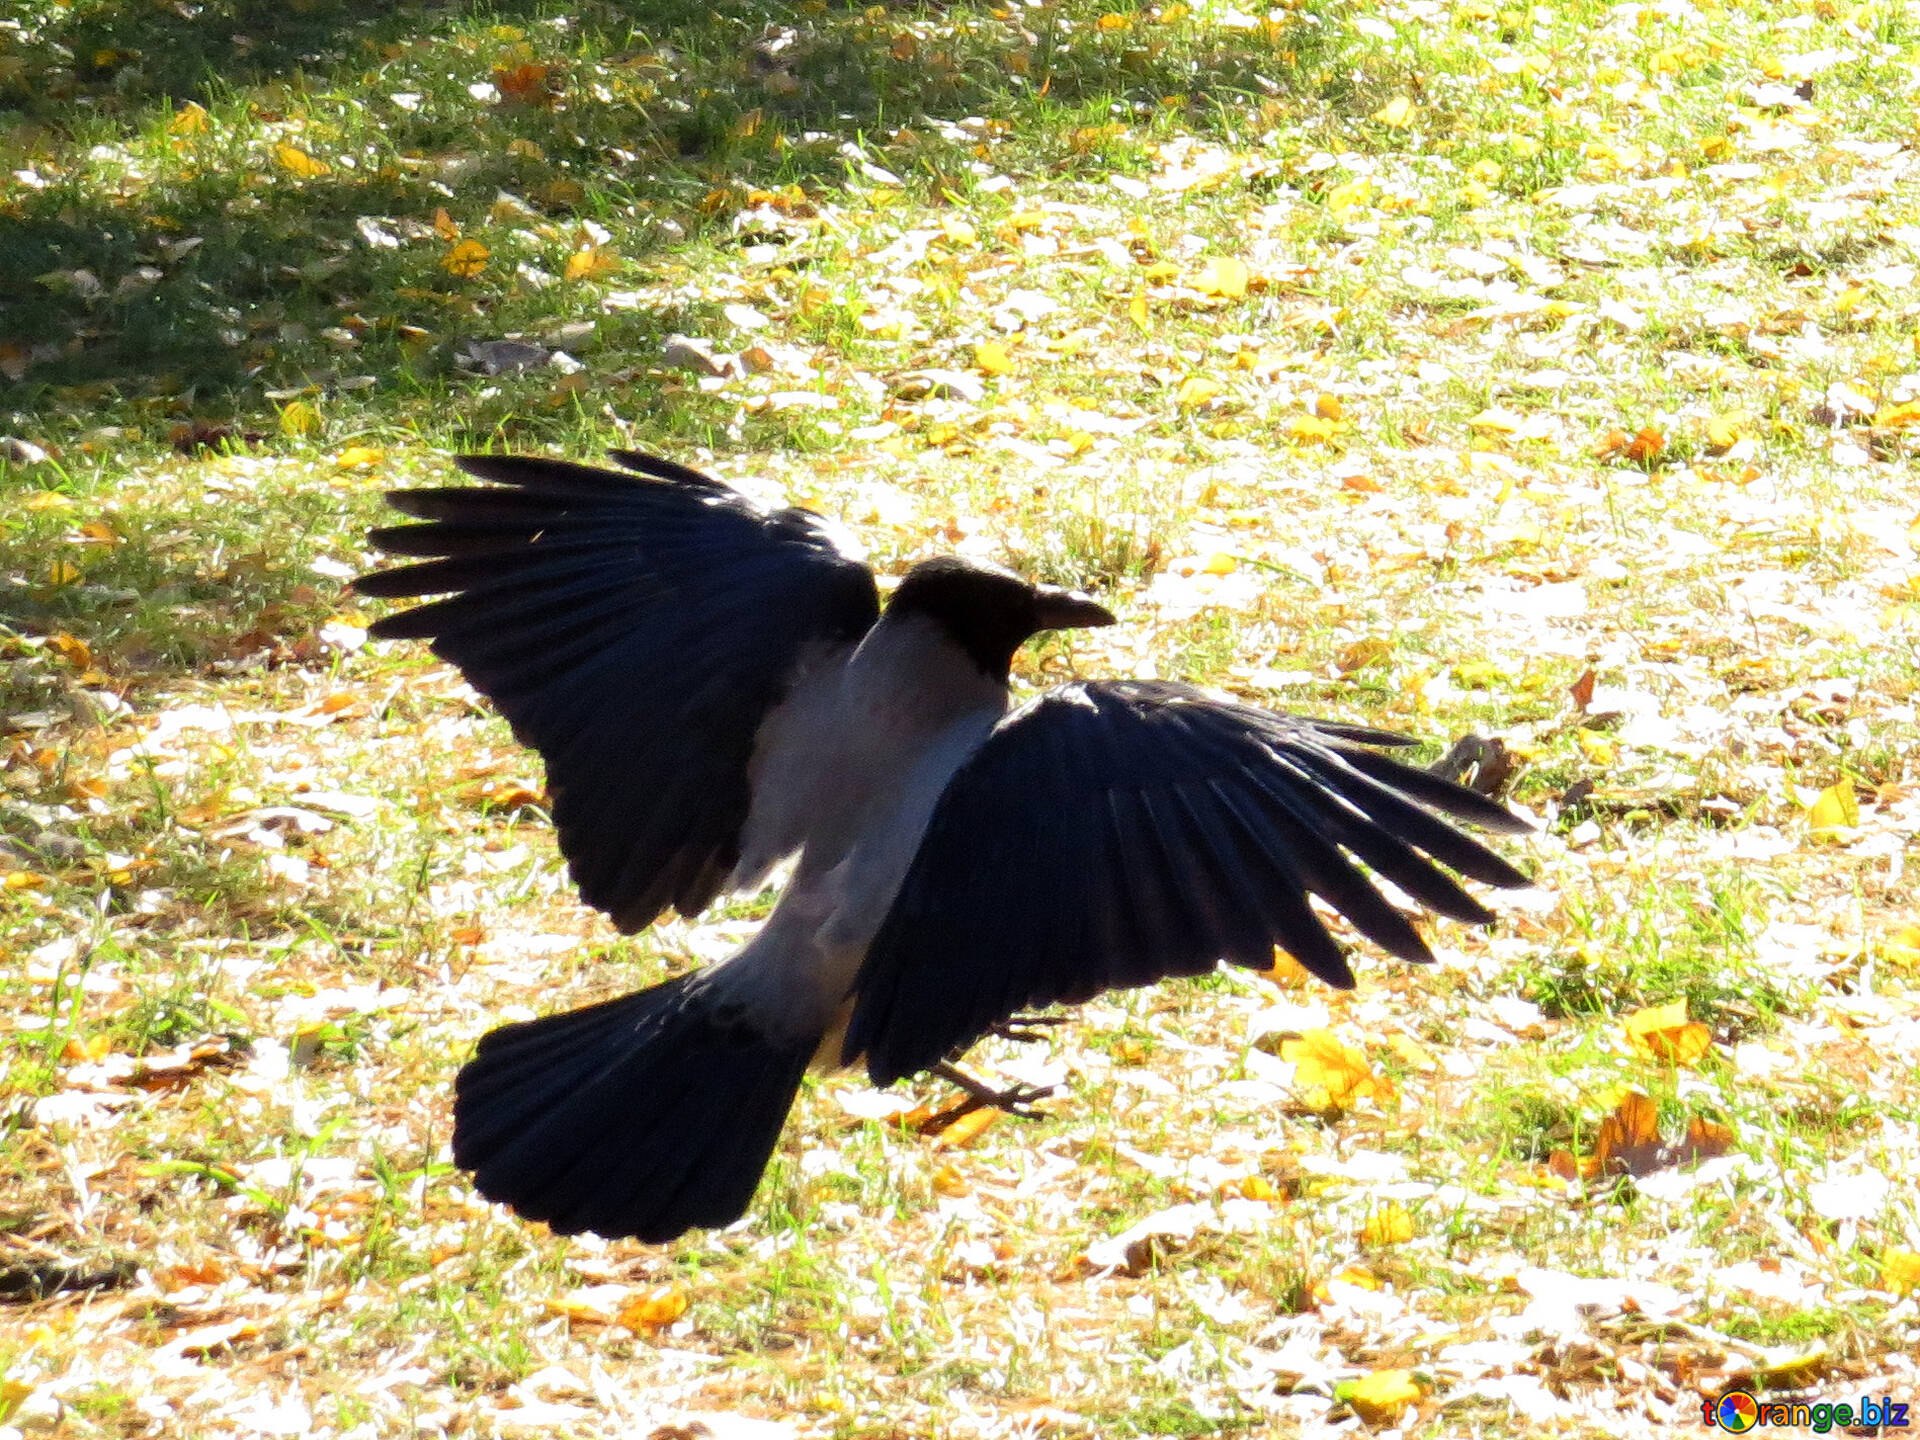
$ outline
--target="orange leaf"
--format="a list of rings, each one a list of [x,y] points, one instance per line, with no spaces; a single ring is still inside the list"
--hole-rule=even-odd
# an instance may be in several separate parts
[[[442,268],[459,279],[470,279],[476,277],[486,269],[490,255],[489,248],[477,240],[463,239],[452,245],[441,261]]]
[[[652,1331],[671,1324],[685,1314],[689,1304],[688,1294],[682,1285],[666,1284],[649,1289],[621,1308],[617,1316],[617,1323],[637,1332]]]
[[[1624,447],[1624,455],[1637,464],[1651,464],[1663,454],[1666,448],[1666,441],[1662,432],[1652,427],[1646,427],[1636,432]]]

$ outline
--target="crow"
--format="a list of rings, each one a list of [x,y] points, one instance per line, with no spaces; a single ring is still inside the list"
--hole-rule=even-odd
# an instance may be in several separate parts
[[[1310,902],[1315,896],[1388,953],[1414,962],[1433,959],[1418,930],[1356,867],[1355,860],[1440,916],[1481,924],[1494,917],[1439,866],[1499,888],[1530,884],[1516,868],[1440,816],[1510,833],[1531,828],[1489,798],[1380,753],[1411,741],[1365,726],[1271,712],[1162,680],[1071,681],[1015,707],[1008,678],[1015,653],[1036,634],[1116,622],[1094,599],[965,558],[937,557],[911,566],[882,610],[875,576],[815,513],[765,507],[693,469],[635,451],[613,452],[625,472],[542,458],[481,454],[455,462],[483,484],[395,491],[390,504],[423,523],[374,529],[374,547],[416,561],[361,577],[362,595],[435,600],[376,620],[375,638],[428,640],[544,759],[559,845],[581,896],[628,932],[760,886],[779,862],[795,857],[792,875],[763,927],[727,960],[606,1002],[492,1030],[456,1079],[454,1157],[484,1195],[559,1231],[662,1242],[745,1214],[808,1068],[862,1066],[876,1086],[944,1066],[1026,1010],[1234,964],[1267,969],[1278,945],[1333,987],[1354,985],[1344,952]]]

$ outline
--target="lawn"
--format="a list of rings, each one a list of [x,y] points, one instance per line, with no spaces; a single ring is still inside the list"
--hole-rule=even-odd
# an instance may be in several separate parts
[[[1706,1397],[1920,1401],[1920,284],[1920,19],[1896,0],[1532,5],[1406,0],[1250,11],[1209,3],[681,4],[18,0],[0,26],[0,1437],[539,1435],[851,1440],[1329,1434],[1622,1436],[1701,1428]],[[1469,731],[1498,737],[1521,761],[1509,798],[1539,832],[1501,848],[1538,878],[1490,930],[1432,923],[1433,968],[1361,956],[1350,996],[1276,968],[1105,996],[1037,1044],[982,1047],[983,1072],[1063,1086],[1043,1119],[939,1128],[944,1086],[810,1081],[749,1217],[664,1247],[556,1237],[479,1201],[447,1158],[452,1074],[491,1025],[621,992],[729,953],[771,902],[759,895],[628,938],[575,902],[553,848],[537,760],[422,646],[367,641],[374,605],[350,591],[388,488],[448,480],[450,451],[507,447],[584,457],[638,445],[842,520],[885,572],[954,549],[1099,592],[1122,623],[1030,647],[1019,680],[1156,675],[1419,736],[1429,758]]]

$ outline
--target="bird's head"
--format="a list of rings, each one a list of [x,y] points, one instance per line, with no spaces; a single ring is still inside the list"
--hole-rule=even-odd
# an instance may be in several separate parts
[[[1087,596],[1058,586],[1033,584],[999,567],[949,556],[915,564],[895,590],[888,606],[889,616],[922,616],[934,623],[992,679],[1006,680],[1014,653],[1026,640],[1044,631],[1115,624],[1115,615]]]

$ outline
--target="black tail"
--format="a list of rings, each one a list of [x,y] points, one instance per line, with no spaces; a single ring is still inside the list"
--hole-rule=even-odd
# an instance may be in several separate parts
[[[816,1042],[777,1042],[717,1014],[697,976],[684,976],[610,1002],[497,1029],[486,1036],[456,1082],[455,1163],[474,1172],[479,1192],[559,1231],[664,1242],[696,1226],[724,1226],[744,1214],[775,1145]]]

